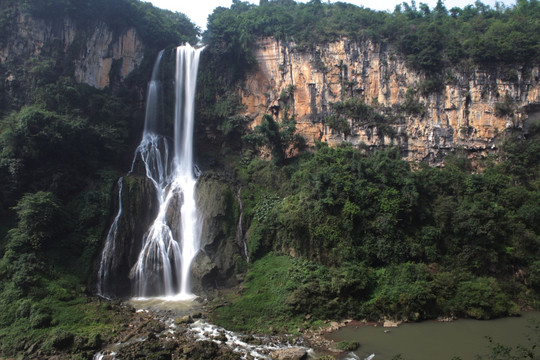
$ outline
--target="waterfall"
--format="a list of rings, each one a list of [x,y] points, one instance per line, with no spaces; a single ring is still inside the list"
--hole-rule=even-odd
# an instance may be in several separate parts
[[[145,124],[145,132],[138,150],[145,165],[147,177],[152,180],[157,191],[159,203],[158,215],[143,239],[143,246],[132,272],[135,284],[135,296],[140,297],[155,295],[189,297],[191,293],[189,284],[191,263],[199,249],[200,231],[195,199],[195,191],[196,179],[193,168],[193,141],[195,89],[200,51],[186,44],[176,48],[174,136],[174,156],[172,162],[169,161],[169,147],[166,138],[155,133],[157,125],[150,123]],[[160,118],[152,113],[155,100],[150,94],[153,89],[149,90],[147,113],[147,121],[156,121]],[[177,215],[180,208],[180,231],[175,231],[178,219],[169,217]],[[156,79],[160,68],[156,66],[154,70]],[[155,91],[159,94],[159,86],[155,86]]]
[[[173,144],[168,133],[164,133],[163,87],[161,83],[161,64],[163,57],[163,51],[159,53],[153,69],[152,77],[148,87],[145,124],[142,140],[136,151],[131,171],[133,172],[137,158],[142,160],[147,178],[151,180],[156,190],[159,209],[154,220],[142,239],[141,250],[135,263],[131,269],[132,294],[136,297],[162,296],[188,299],[193,297],[190,286],[191,264],[200,247],[200,225],[195,199],[196,173],[194,167],[193,158],[194,103],[199,57],[202,49],[195,49],[189,45],[177,47],[176,54],[174,124]],[[102,257],[102,265],[109,256],[109,252],[115,250],[105,244]]]
[[[122,214],[122,190],[123,178],[120,178],[117,184],[119,189],[118,194],[119,209],[108,232],[102,253],[100,265],[98,272],[97,290],[99,295],[108,298],[111,296],[109,289],[107,288],[109,275],[111,268],[113,268],[114,262],[116,258],[114,255],[116,251],[116,239],[118,231],[118,224],[120,217]]]
[[[249,252],[246,240],[245,240],[243,232],[243,227],[242,223],[243,217],[243,204],[241,196],[241,187],[238,189],[237,198],[240,210],[238,222],[237,227],[237,242],[240,247],[243,248],[245,260],[249,263],[250,261],[249,256]]]

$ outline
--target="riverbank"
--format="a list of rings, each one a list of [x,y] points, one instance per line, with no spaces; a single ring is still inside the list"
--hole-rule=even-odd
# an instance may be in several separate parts
[[[469,322],[484,324],[489,328],[508,319],[481,321],[461,319],[449,322],[441,319],[416,323],[405,323],[395,328],[396,323],[372,322],[364,320],[322,321],[313,322],[318,326],[298,328],[295,334],[277,331],[270,334],[251,332],[233,332],[212,324],[210,319],[213,310],[225,305],[218,300],[202,300],[186,303],[152,299],[121,302],[89,297],[90,305],[106,308],[114,324],[114,332],[92,337],[76,335],[68,336],[58,330],[55,338],[45,339],[40,343],[24,345],[24,359],[78,359],[108,360],[119,359],[125,360],[138,359],[215,359],[219,360],[256,359],[323,359],[327,360],[359,358],[364,359],[374,353],[381,359],[403,353],[405,358],[412,358],[397,347],[394,353],[385,355],[384,351],[393,340],[402,338],[404,333],[427,326],[436,326],[425,334],[417,334],[412,337],[405,337],[404,343],[412,346],[421,338],[423,343],[442,328],[447,330],[447,325]],[[489,330],[482,330],[478,342],[484,341],[488,345],[485,335],[490,335]],[[469,350],[476,355],[486,353],[489,348],[478,350]],[[373,336],[381,342],[373,348]],[[540,324],[540,313],[532,312],[538,317],[536,325]],[[452,339],[451,335],[445,334],[444,338]],[[535,349],[525,343],[524,348]],[[511,327],[504,325],[505,333]],[[437,339],[426,341],[436,343]]]

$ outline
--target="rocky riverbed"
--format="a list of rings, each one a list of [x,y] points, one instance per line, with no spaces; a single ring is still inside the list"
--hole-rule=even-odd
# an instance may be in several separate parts
[[[156,299],[132,300],[126,302],[105,300],[100,298],[89,298],[88,301],[107,308],[114,316],[113,325],[116,330],[110,336],[97,334],[88,338],[63,331],[56,332],[53,338],[45,339],[43,343],[30,343],[23,346],[25,359],[46,359],[61,360],[70,359],[115,360],[148,359],[179,360],[183,359],[196,360],[241,360],[302,360],[313,359],[326,360],[351,359],[352,353],[338,349],[337,344],[327,338],[327,334],[347,325],[350,321],[335,322],[327,321],[321,328],[299,329],[297,335],[283,334],[239,334],[214,325],[207,320],[211,312],[217,306],[215,300],[210,303],[203,301],[168,301]],[[48,342],[53,346],[46,346]]]
[[[94,360],[106,360],[119,359],[126,360],[143,358],[148,359],[225,359],[229,360],[238,359],[307,359],[309,353],[313,353],[307,341],[300,337],[282,336],[260,336],[255,334],[243,335],[231,332],[206,322],[201,312],[181,316],[173,310],[159,310],[154,308],[150,310],[142,309],[133,311],[131,319],[123,331],[99,352],[94,356]]]
[[[324,337],[325,334],[346,325],[347,321],[339,323],[329,322],[327,327],[319,329],[304,330],[302,336],[282,334],[278,335],[240,334],[232,332],[208,323],[205,319],[205,308],[202,304],[197,310],[202,310],[187,314],[166,308],[161,310],[155,307],[151,309],[131,309],[132,313],[131,319],[123,331],[99,352],[94,356],[94,360],[107,360],[120,359],[124,360],[139,359],[188,359],[192,360],[203,359],[245,359],[249,360],[262,359],[289,360],[301,360],[310,358],[327,360],[344,358],[345,353],[335,348],[334,343]]]

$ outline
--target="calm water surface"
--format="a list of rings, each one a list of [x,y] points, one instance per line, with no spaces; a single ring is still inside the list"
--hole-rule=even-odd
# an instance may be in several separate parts
[[[536,327],[540,325],[540,312],[528,312],[519,317],[507,318],[485,321],[462,319],[451,322],[443,322],[429,321],[418,323],[403,324],[396,328],[391,328],[360,326],[350,326],[343,328],[329,336],[332,340],[341,341],[346,340],[359,342],[361,346],[356,353],[362,360],[371,354],[375,354],[374,360],[388,360],[400,353],[405,360],[449,360],[457,356],[464,360],[474,359],[476,355],[488,355],[491,351],[490,344],[487,337],[491,337],[494,342],[514,347],[518,345],[523,345],[530,349],[533,343],[540,347],[540,332]],[[536,359],[540,359],[540,349],[536,349]],[[387,334],[384,330],[390,330]]]

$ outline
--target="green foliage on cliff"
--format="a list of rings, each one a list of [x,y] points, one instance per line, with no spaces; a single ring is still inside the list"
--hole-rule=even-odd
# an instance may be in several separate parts
[[[388,125],[401,120],[402,116],[392,109],[388,108],[379,109],[369,105],[359,98],[354,97],[341,102],[331,103],[332,110],[332,114],[327,117],[322,121],[332,129],[347,135],[351,134],[351,127],[349,118],[353,126],[376,126],[379,132],[379,136],[387,135],[393,138],[395,135],[395,130]],[[407,109],[408,104],[407,100],[402,108]]]
[[[414,1],[397,5],[393,13],[380,12],[344,3],[328,3],[316,0],[305,3],[276,0],[263,2],[258,6],[235,0],[230,9],[217,8],[209,19],[208,28],[204,35],[205,42],[213,47],[218,47],[224,55],[223,61],[228,62],[235,60],[252,63],[250,48],[257,37],[272,36],[281,41],[294,41],[299,49],[311,49],[342,37],[353,39],[369,39],[379,42],[392,44],[409,60],[412,66],[430,73],[438,73],[447,65],[473,62],[482,65],[505,64],[526,64],[537,63],[540,56],[540,26],[537,20],[540,15],[540,6],[538,0],[519,0],[515,6],[508,8],[500,4],[493,8],[478,1],[463,8],[446,9],[441,0],[432,10],[425,3],[417,7]]]
[[[272,155],[272,159],[277,165],[281,165],[286,160],[288,151],[292,149],[299,148],[305,145],[305,140],[298,134],[296,134],[296,121],[294,117],[290,118],[286,115],[277,123],[271,115],[265,114],[261,120],[261,124],[256,126],[253,132],[244,136],[242,139],[257,146],[267,146],[270,150]]]
[[[413,171],[394,148],[372,153],[346,145],[334,148],[319,143],[315,152],[290,159],[282,165],[257,159],[242,158],[237,169],[242,188],[245,221],[249,229],[250,259],[254,262],[247,281],[251,293],[257,294],[269,269],[267,253],[292,255],[286,268],[291,282],[281,284],[286,307],[282,308],[288,315],[283,321],[297,321],[309,314],[316,319],[347,317],[390,318],[417,320],[440,316],[464,316],[483,319],[516,314],[519,306],[538,306],[538,258],[540,254],[539,202],[540,160],[538,148],[540,127],[532,126],[526,138],[510,138],[506,143],[499,164],[486,159],[482,173],[474,172],[466,159],[456,155],[448,157],[445,168],[434,168],[421,165]],[[219,309],[220,320],[224,325],[232,321],[228,314],[239,314],[231,309],[251,307],[242,296],[228,308]],[[235,328],[267,330],[259,318],[256,324],[246,318],[244,323],[233,322]]]

